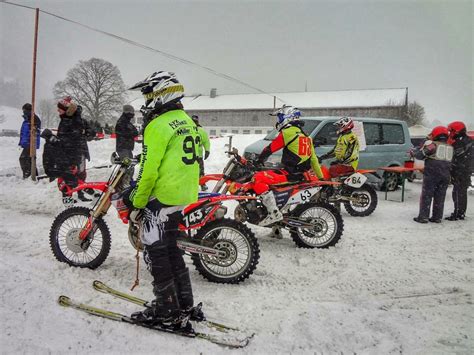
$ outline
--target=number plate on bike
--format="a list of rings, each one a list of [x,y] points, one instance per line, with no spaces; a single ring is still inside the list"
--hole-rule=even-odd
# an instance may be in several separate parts
[[[367,181],[367,177],[359,173],[355,173],[351,175],[344,180],[344,184],[345,184],[354,188],[359,188]]]
[[[291,197],[286,204],[290,204],[303,203],[309,202],[312,196],[316,194],[320,189],[321,191],[321,187],[316,187],[312,188],[306,189],[299,191],[293,195]]]

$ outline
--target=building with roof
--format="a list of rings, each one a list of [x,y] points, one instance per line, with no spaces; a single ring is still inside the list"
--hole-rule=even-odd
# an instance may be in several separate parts
[[[244,94],[218,95],[216,89],[212,89],[209,96],[202,95],[186,96],[182,100],[185,109],[189,115],[198,115],[202,126],[211,135],[216,135],[232,133],[237,134],[257,134],[266,133],[274,128],[275,118],[268,114],[285,104],[297,107],[301,110],[304,116],[338,116],[371,117],[401,119],[405,114],[408,103],[408,88],[397,88],[395,89],[375,89],[309,92],[300,92],[257,94]],[[143,100],[137,100],[132,103],[138,111],[141,106]]]

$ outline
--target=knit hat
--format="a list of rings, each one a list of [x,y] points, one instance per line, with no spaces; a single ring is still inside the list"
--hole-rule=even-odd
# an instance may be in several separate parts
[[[28,111],[31,112],[32,110],[32,105],[30,103],[26,103],[22,106],[22,110],[24,111]]]
[[[77,108],[77,106],[74,102],[73,104],[71,97],[67,96],[59,101],[57,105],[58,108],[65,111],[67,116],[72,116],[75,112]]]
[[[123,113],[135,113],[134,107],[131,105],[124,105],[123,108]]]

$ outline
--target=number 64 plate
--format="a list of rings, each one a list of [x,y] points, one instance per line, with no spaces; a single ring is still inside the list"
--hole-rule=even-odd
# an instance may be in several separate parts
[[[344,180],[344,184],[345,184],[354,188],[359,188],[367,181],[367,177],[359,173],[355,173],[351,175]]]

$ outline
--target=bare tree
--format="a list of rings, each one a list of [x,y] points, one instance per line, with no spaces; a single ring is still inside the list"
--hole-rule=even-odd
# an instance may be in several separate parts
[[[110,122],[121,112],[122,106],[125,101],[125,87],[119,69],[109,62],[98,58],[92,58],[86,61],[81,61],[68,72],[65,80],[56,83],[53,90],[55,97],[59,99],[65,96],[71,96],[83,109],[83,115],[85,118],[103,123]]]
[[[423,124],[426,118],[425,111],[424,107],[417,102],[415,101],[408,104],[405,121],[407,122],[408,126],[412,126],[418,124]]]
[[[56,107],[56,101],[53,99],[40,99],[39,103],[37,108],[38,114],[42,121],[42,127],[45,128],[49,127],[49,128],[57,126],[59,122],[58,113]]]

